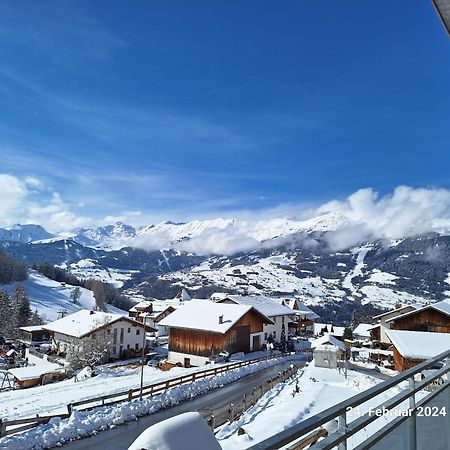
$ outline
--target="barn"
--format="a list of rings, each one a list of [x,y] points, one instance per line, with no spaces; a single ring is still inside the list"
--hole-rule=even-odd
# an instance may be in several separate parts
[[[184,367],[198,366],[208,363],[224,351],[230,354],[238,352],[247,353],[260,346],[263,338],[264,324],[274,324],[271,320],[253,307],[249,305],[242,305],[223,303],[217,303],[206,300],[192,300],[172,313],[161,321],[160,325],[169,327],[168,361],[183,363]]]
[[[450,348],[450,333],[436,333],[416,331],[394,330],[387,330],[386,332],[393,345],[393,353],[395,369],[400,372],[408,369],[426,360],[436,356]]]
[[[450,303],[446,301],[442,301],[437,303],[431,304],[415,310],[404,313],[386,320],[386,323],[390,324],[390,328],[396,330],[422,331],[436,333],[450,333]]]

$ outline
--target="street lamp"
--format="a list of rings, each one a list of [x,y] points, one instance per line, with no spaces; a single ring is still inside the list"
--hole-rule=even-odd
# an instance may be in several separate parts
[[[140,395],[139,397],[141,401],[142,399],[143,384],[144,366],[145,357],[146,341],[146,323],[147,313],[143,313],[139,315],[144,318],[143,319],[143,324],[144,328],[143,332],[142,353],[141,369],[140,386]]]

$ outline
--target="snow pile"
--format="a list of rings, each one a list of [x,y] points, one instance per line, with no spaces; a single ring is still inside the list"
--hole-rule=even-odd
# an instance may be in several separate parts
[[[200,414],[196,412],[188,412],[168,419],[151,426],[140,435],[127,450],[177,450],[181,449],[186,450],[196,450],[201,449],[216,450],[220,450],[221,448],[210,429]]]
[[[18,448],[24,450],[52,448],[68,441],[85,437],[130,421],[136,420],[140,416],[150,414],[192,398],[206,393],[211,390],[233,382],[243,377],[280,363],[277,359],[257,363],[205,379],[199,380],[188,384],[172,388],[159,395],[146,398],[141,401],[137,400],[109,406],[100,407],[94,410],[83,412],[74,410],[70,418],[66,419],[55,418],[45,425],[40,426],[24,433],[0,439],[0,448]]]

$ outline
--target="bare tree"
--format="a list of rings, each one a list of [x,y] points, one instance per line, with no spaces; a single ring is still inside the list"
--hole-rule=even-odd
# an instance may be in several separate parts
[[[109,356],[109,349],[112,341],[111,334],[105,326],[80,339],[72,338],[66,342],[66,360],[73,369],[83,368],[87,366],[93,368],[98,365],[107,361]]]

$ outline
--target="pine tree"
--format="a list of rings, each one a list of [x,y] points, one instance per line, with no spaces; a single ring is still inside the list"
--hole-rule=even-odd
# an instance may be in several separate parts
[[[37,309],[35,309],[32,313],[32,314],[29,321],[29,325],[32,326],[42,325],[45,323],[43,319],[39,314]]]
[[[13,321],[13,325],[17,335],[18,333],[18,328],[29,325],[32,314],[28,297],[25,290],[22,286],[17,286],[11,298],[12,303]]]
[[[352,331],[350,327],[346,327],[344,328],[343,337],[345,339],[349,339],[349,340],[353,339],[353,335]]]
[[[0,289],[0,326],[1,334],[5,336],[10,336],[13,330],[12,309],[11,301],[6,291]]]

